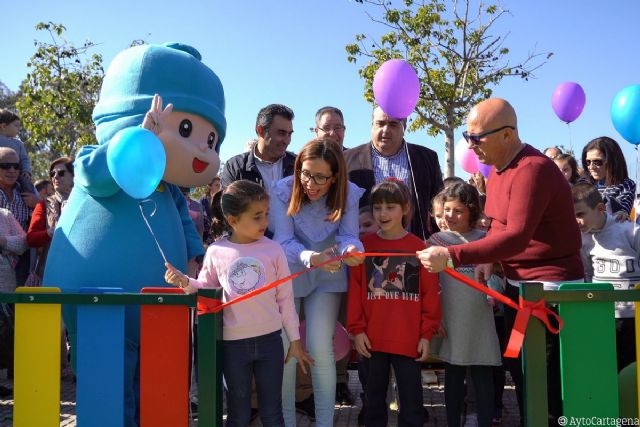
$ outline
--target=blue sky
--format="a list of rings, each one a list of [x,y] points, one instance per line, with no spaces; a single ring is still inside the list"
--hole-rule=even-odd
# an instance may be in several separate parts
[[[223,160],[242,151],[246,141],[254,136],[255,117],[260,108],[270,103],[283,103],[293,108],[296,115],[291,150],[296,151],[311,138],[314,112],[323,105],[335,105],[344,111],[347,128],[345,146],[354,146],[369,140],[371,107],[362,97],[364,85],[357,72],[358,67],[347,62],[344,46],[354,41],[354,34],[380,35],[384,28],[370,21],[365,12],[374,10],[350,0],[250,0],[244,1],[184,0],[171,6],[167,3],[147,0],[97,2],[93,0],[52,2],[48,0],[27,0],[4,7],[3,32],[5,39],[0,78],[10,89],[16,90],[27,73],[26,63],[34,51],[33,41],[48,36],[33,29],[40,20],[61,23],[67,27],[66,37],[77,45],[88,39],[98,44],[94,51],[103,54],[105,65],[134,39],[143,39],[151,43],[178,41],[193,45],[201,52],[203,59],[221,78],[226,92],[228,132],[220,154]],[[506,43],[513,63],[531,51],[554,52],[552,59],[535,73],[537,78],[526,82],[518,78],[504,79],[493,94],[509,100],[517,110],[521,139],[540,149],[553,145],[572,146],[578,154],[591,138],[607,135],[617,140],[625,153],[631,178],[635,179],[636,150],[613,129],[609,112],[612,99],[620,89],[640,82],[640,28],[637,24],[640,2],[636,0],[616,0],[609,2],[598,0],[506,0],[501,5],[511,13],[502,18],[494,34],[509,34]],[[587,101],[582,115],[568,127],[555,116],[550,101],[554,88],[563,81],[576,81],[585,89]],[[406,136],[408,140],[435,149],[444,165],[444,136],[430,137],[423,131]],[[457,164],[456,174],[466,175]],[[464,129],[456,130],[456,141]]]

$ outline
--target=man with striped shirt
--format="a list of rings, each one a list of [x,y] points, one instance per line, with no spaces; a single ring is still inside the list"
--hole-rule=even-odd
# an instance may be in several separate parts
[[[345,156],[350,180],[367,191],[360,200],[361,207],[369,204],[369,194],[372,187],[387,178],[395,178],[404,182],[412,191],[414,212],[410,228],[411,232],[426,240],[436,229],[435,224],[429,214],[429,208],[431,200],[443,186],[442,175],[436,152],[425,147],[405,142],[404,135],[406,121],[388,116],[379,106],[373,110],[372,120],[371,141],[346,151]]]

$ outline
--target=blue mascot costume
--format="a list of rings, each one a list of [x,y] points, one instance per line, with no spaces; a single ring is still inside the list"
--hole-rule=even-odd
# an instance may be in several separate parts
[[[116,56],[105,75],[99,100],[93,114],[99,145],[82,147],[76,158],[74,188],[55,231],[47,260],[43,283],[48,286],[59,286],[63,291],[76,292],[82,287],[117,287],[136,294],[142,287],[163,285],[165,268],[163,259],[141,213],[137,186],[152,186],[144,204],[147,219],[169,263],[186,272],[196,256],[204,255],[204,248],[188,212],[186,201],[179,188],[206,185],[216,175],[219,167],[218,150],[226,131],[224,92],[220,80],[214,72],[202,63],[199,52],[191,46],[174,43],[163,45],[142,45],[125,50]],[[139,307],[127,306],[125,326],[125,426],[136,426],[138,415]],[[140,149],[134,137],[124,138],[118,132],[138,128],[148,129],[157,147],[153,150]],[[62,308],[73,351],[76,340],[76,314],[73,306]],[[160,176],[150,177],[138,165],[159,163]],[[159,148],[163,159],[151,154]],[[119,150],[112,149],[118,142]]]

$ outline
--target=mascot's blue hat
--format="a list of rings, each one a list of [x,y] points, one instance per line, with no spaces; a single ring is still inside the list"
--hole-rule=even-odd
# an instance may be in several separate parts
[[[226,133],[226,120],[224,116],[225,103],[223,87],[217,75],[201,62],[201,55],[194,47],[177,43],[168,43],[163,45],[143,45],[130,48],[119,53],[111,63],[104,78],[99,100],[93,112],[97,139],[100,144],[108,142],[116,132],[127,127],[140,125],[151,104],[154,94],[159,94],[163,99],[163,109],[169,103],[173,103],[175,110],[199,115],[211,122],[219,132],[219,141],[222,142]]]

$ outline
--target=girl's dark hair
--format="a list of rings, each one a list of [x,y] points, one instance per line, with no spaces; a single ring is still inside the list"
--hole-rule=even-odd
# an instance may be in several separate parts
[[[293,216],[299,213],[304,203],[308,203],[309,199],[305,193],[300,177],[303,163],[308,160],[313,160],[320,159],[325,161],[330,167],[332,174],[333,182],[330,187],[327,194],[326,205],[329,211],[327,216],[327,220],[333,222],[338,222],[344,213],[346,208],[347,190],[348,181],[346,164],[342,152],[342,148],[334,140],[318,138],[310,141],[303,147],[295,159],[293,187],[287,214]]]
[[[399,204],[403,209],[407,208],[407,212],[402,216],[402,223],[403,227],[407,227],[410,222],[412,215],[412,211],[411,194],[409,189],[402,181],[395,179],[386,179],[373,188],[370,194],[370,205],[372,209],[374,204],[389,203]]]
[[[452,176],[443,179],[443,188],[445,188],[451,185],[458,183],[462,183],[466,182],[460,177],[456,176]]]
[[[0,109],[0,124],[8,124],[20,119],[20,117],[14,112],[8,109]]]
[[[372,213],[372,209],[370,205],[364,205],[366,206],[361,206],[359,209],[359,215],[365,214],[366,213],[370,214]]]
[[[431,201],[430,212],[433,217],[434,215],[434,206],[441,205],[444,203],[444,189],[443,189],[433,197]]]
[[[61,157],[57,158],[52,162],[50,166],[49,171],[51,173],[56,165],[60,164],[64,165],[68,172],[69,171],[73,176],[74,174],[74,165],[73,167],[74,158],[72,157],[68,157],[64,156],[66,157]]]
[[[247,210],[251,203],[270,199],[264,188],[258,184],[254,182],[246,180],[239,180],[233,182],[223,190],[216,193],[211,202],[211,210],[212,220],[211,231],[213,239],[218,239],[226,232],[232,231],[226,219],[227,216],[239,216]]]
[[[572,173],[569,180],[570,184],[575,185],[580,178],[580,175],[578,171],[578,167],[576,159],[570,154],[563,153],[558,155],[553,158],[554,161],[566,161],[572,169]]]
[[[585,146],[582,152],[582,165],[586,176],[593,180],[586,164],[586,160],[587,152],[596,149],[601,151],[605,160],[604,166],[605,170],[605,186],[611,186],[621,184],[624,180],[628,178],[628,171],[624,156],[620,147],[616,141],[608,137],[600,137],[592,140]]]
[[[471,185],[466,183],[456,183],[442,190],[439,194],[442,194],[443,200],[445,202],[454,200],[459,202],[466,206],[469,210],[469,222],[471,227],[475,227],[476,223],[480,217],[482,211],[480,206],[479,195],[477,189]]]

